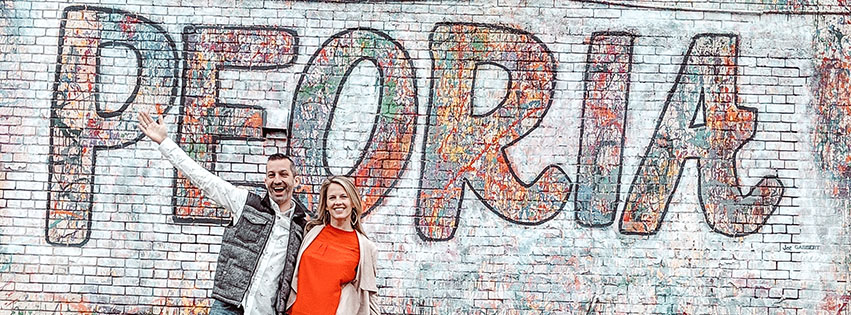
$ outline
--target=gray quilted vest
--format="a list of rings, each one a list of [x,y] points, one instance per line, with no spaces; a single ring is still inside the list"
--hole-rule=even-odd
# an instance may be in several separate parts
[[[245,206],[239,220],[226,228],[223,236],[214,279],[213,297],[221,301],[235,306],[240,305],[249,287],[275,221],[275,215],[270,203],[268,196],[262,197],[253,193],[249,193]],[[303,238],[306,214],[304,206],[293,198],[295,205],[294,213],[290,224],[285,266],[282,272],[278,277],[279,289],[276,295],[275,304],[275,310],[286,306],[286,298],[288,297],[295,266],[295,260]]]

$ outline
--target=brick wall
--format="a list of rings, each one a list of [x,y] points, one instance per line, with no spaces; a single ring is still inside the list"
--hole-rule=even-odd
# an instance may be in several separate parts
[[[0,9],[0,314],[85,313],[206,314],[226,214],[172,168],[134,126],[137,112],[162,113],[171,135],[195,160],[235,184],[260,191],[266,155],[279,152],[291,155],[300,167],[302,202],[314,206],[318,183],[329,174],[349,174],[357,180],[367,203],[366,229],[379,248],[379,291],[385,312],[396,314],[674,314],[832,314],[848,312],[851,175],[851,25],[845,1],[555,1],[551,0],[371,1],[196,0],[172,1],[92,0],[74,2],[9,0]]]

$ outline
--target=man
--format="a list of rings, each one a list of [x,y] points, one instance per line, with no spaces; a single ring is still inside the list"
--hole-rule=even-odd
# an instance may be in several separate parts
[[[302,241],[305,223],[305,207],[292,198],[293,190],[298,183],[292,160],[285,155],[275,154],[268,158],[264,182],[268,193],[263,197],[237,187],[212,174],[190,158],[180,147],[167,136],[167,130],[161,115],[156,122],[146,113],[139,113],[139,127],[144,134],[159,145],[159,151],[180,171],[209,198],[230,211],[233,220],[224,232],[214,280],[213,298],[215,298],[210,315],[255,314],[284,314],[298,251]]]

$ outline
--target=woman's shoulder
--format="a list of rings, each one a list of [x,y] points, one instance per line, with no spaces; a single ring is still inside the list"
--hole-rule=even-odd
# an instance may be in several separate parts
[[[373,250],[377,249],[377,247],[375,243],[364,234],[360,232],[357,232],[358,239],[360,243],[368,249]]]
[[[315,237],[317,235],[323,230],[324,226],[325,225],[310,225],[305,228],[304,234],[304,238],[306,239],[311,237]]]
[[[319,222],[312,220],[310,222],[309,220],[305,226],[305,232],[308,232],[318,228],[318,230],[320,230],[326,225],[320,221]]]

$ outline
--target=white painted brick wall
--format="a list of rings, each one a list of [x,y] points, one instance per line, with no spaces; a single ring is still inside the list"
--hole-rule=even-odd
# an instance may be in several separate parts
[[[268,70],[229,69],[219,72],[219,102],[264,107],[267,128],[286,129],[299,80],[306,74],[309,60],[331,36],[350,28],[372,28],[388,35],[409,54],[413,66],[418,106],[411,154],[401,176],[379,206],[366,217],[366,230],[379,247],[378,280],[382,307],[389,314],[588,314],[753,314],[832,314],[848,312],[850,234],[848,176],[838,167],[823,167],[825,160],[848,163],[824,150],[825,134],[835,136],[831,150],[842,150],[848,135],[840,118],[831,119],[832,133],[820,133],[823,113],[848,110],[842,70],[825,68],[831,58],[841,61],[851,53],[834,49],[820,34],[835,34],[832,40],[851,33],[840,21],[848,9],[843,2],[771,1],[576,1],[518,0],[341,2],[297,1],[180,1],[86,0],[73,2],[9,0],[0,7],[0,314],[111,313],[199,314],[208,310],[223,226],[209,223],[175,222],[173,199],[174,172],[148,139],[118,149],[98,150],[92,184],[91,233],[83,246],[60,246],[47,241],[51,159],[58,158],[52,149],[51,119],[58,68],[70,60],[60,58],[60,27],[64,9],[74,5],[123,10],[153,21],[174,40],[179,59],[177,94],[166,119],[171,137],[176,138],[185,77],[183,30],[188,26],[271,26],[292,29],[299,37],[295,63],[290,67]],[[659,231],[644,236],[621,233],[618,222],[601,228],[577,225],[574,193],[554,219],[530,225],[515,224],[498,217],[472,194],[465,194],[455,236],[443,242],[420,238],[415,224],[434,74],[429,38],[437,23],[481,23],[519,30],[534,35],[553,53],[555,78],[552,103],[537,129],[506,151],[519,180],[529,183],[548,165],[558,165],[576,184],[588,49],[593,32],[624,31],[634,36],[616,221],[620,221],[628,194],[694,36],[705,33],[738,35],[737,104],[757,109],[755,134],[736,154],[738,182],[744,195],[765,176],[777,176],[785,188],[782,200],[757,233],[730,238],[711,229],[699,202],[697,162],[687,161]],[[328,165],[333,172],[344,173],[361,157],[376,113],[377,68],[365,62],[346,80],[328,136]],[[260,183],[266,154],[284,151],[285,140],[224,140],[219,143],[214,170],[228,181]],[[507,76],[495,70],[479,77],[476,108],[484,112],[500,102]],[[113,73],[135,73],[134,62],[103,57]],[[105,77],[103,82],[117,89],[134,77]],[[116,91],[104,91],[103,99],[123,99]],[[457,135],[482,138],[471,130],[458,130]]]

